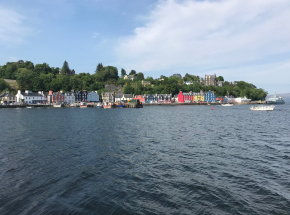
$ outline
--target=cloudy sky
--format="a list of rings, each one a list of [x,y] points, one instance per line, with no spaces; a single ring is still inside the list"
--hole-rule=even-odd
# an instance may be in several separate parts
[[[136,0],[51,0],[47,1],[33,0],[0,0],[0,66],[9,61],[28,60],[36,64],[46,62],[52,67],[61,67],[65,59],[69,62],[69,67],[77,72],[93,73],[98,63],[115,66],[119,69],[123,68],[128,72],[133,69],[144,73],[145,77],[150,76],[156,78],[162,75],[169,76],[175,73],[183,74],[188,73],[204,77],[205,74],[214,74],[223,76],[227,81],[238,81],[243,80],[254,84],[270,93],[290,93],[290,0],[217,0],[213,1],[205,0]]]

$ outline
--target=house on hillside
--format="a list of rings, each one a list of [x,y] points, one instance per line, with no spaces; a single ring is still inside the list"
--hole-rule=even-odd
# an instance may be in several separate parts
[[[206,86],[211,86],[209,85],[216,86],[216,74],[212,75],[205,75],[204,84]]]
[[[134,75],[126,75],[125,74],[124,79],[127,79],[134,80]]]

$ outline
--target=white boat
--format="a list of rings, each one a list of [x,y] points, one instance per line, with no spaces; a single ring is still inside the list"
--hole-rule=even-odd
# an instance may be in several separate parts
[[[87,108],[87,103],[83,102],[81,102],[80,107],[81,108]]]
[[[250,110],[255,111],[273,111],[275,107],[276,106],[271,105],[269,106],[261,106],[251,107]]]
[[[54,106],[53,107],[57,108],[64,107],[64,105],[60,103],[56,103],[52,105]]]
[[[221,104],[221,105],[226,107],[227,106],[233,106],[233,104]]]

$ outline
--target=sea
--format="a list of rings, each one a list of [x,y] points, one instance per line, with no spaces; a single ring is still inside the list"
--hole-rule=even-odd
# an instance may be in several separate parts
[[[180,214],[189,215],[200,214],[217,215],[236,214],[240,215],[259,214],[290,214],[290,104],[275,106],[274,111],[250,111],[250,105],[238,105],[230,107],[212,106],[145,106],[139,109],[60,108],[0,109],[1,128],[0,138],[0,215],[82,214]]]

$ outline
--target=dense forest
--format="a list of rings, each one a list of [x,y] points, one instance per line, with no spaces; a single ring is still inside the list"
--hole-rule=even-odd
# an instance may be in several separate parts
[[[144,78],[144,74],[140,72],[138,74],[135,70],[131,70],[127,75],[134,75],[134,80],[124,79],[127,74],[126,70],[122,69],[119,77],[118,68],[111,66],[103,66],[100,62],[97,66],[93,74],[87,73],[72,74],[67,61],[64,62],[62,68],[56,67],[51,67],[46,63],[34,65],[31,61],[21,61],[16,62],[9,62],[5,65],[0,67],[0,92],[8,90],[15,94],[17,90],[11,89],[10,85],[5,82],[4,79],[12,79],[17,81],[18,87],[21,91],[28,89],[34,91],[42,91],[46,92],[50,90],[57,91],[83,90],[92,91],[98,90],[99,93],[105,91],[105,84],[113,84],[117,86],[123,86],[124,93],[131,93],[137,95],[148,94],[178,94],[179,91],[188,92],[200,92],[201,90],[205,92],[209,90],[216,92],[217,96],[231,95],[235,97],[241,97],[245,96],[253,100],[264,100],[268,93],[262,89],[258,89],[255,85],[241,81],[237,81],[231,84],[225,80],[223,87],[213,86],[205,86],[199,83],[200,77],[195,75],[187,74],[183,77],[179,74],[175,74],[169,77],[163,76],[159,78],[155,79],[151,77]],[[184,84],[184,81],[192,81],[195,83],[188,85]],[[142,85],[142,81],[148,81],[152,84]],[[220,76],[216,78],[219,80],[224,81],[224,77]]]

